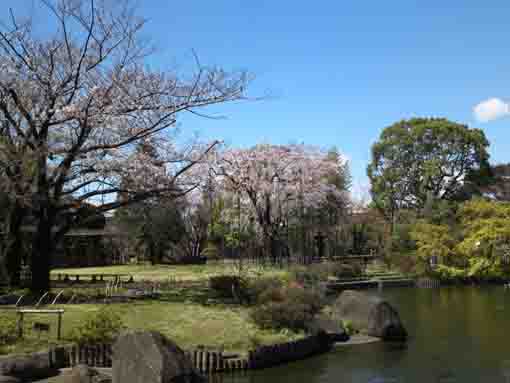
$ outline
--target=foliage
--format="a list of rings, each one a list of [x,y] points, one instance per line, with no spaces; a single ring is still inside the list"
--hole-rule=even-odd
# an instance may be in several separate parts
[[[372,159],[367,169],[370,180],[373,203],[380,209],[392,223],[401,209],[423,209],[428,200],[454,200],[464,184],[463,179],[469,174],[488,165],[488,142],[483,132],[478,129],[470,129],[466,126],[439,118],[416,118],[398,122],[384,129],[379,140],[372,148]]]
[[[363,269],[360,263],[346,263],[336,262],[332,264],[331,270],[331,274],[335,277],[340,279],[345,278],[351,278],[360,277],[363,273]]]
[[[14,343],[17,339],[16,320],[15,315],[9,315],[9,313],[2,313],[0,316],[0,347],[8,345]]]
[[[326,281],[331,272],[329,263],[320,263],[306,266],[296,266],[291,269],[292,276],[295,281],[299,284],[306,286],[317,286],[321,282]]]
[[[455,242],[450,233],[450,228],[444,225],[437,225],[428,223],[424,221],[418,221],[414,226],[410,234],[411,238],[416,242],[417,248],[417,254],[423,261],[428,262],[430,258],[434,256],[439,257],[444,260],[447,260],[454,255],[454,250]]]
[[[350,320],[342,320],[342,325],[348,335],[350,335],[350,336],[356,333],[356,331],[352,321]]]
[[[295,284],[279,289],[273,289],[261,298],[262,303],[252,310],[251,315],[254,322],[260,327],[264,329],[289,329],[294,331],[305,330],[307,325],[313,318],[324,306],[325,302],[323,297],[313,289],[307,289]]]
[[[70,339],[79,344],[86,344],[107,343],[114,340],[124,328],[124,324],[121,315],[113,309],[107,308],[99,311],[99,312],[90,314],[85,318],[83,323],[76,327],[71,334]]]
[[[250,227],[256,224],[256,230],[267,253],[276,258],[276,243],[284,239],[291,215],[302,214],[304,209],[319,209],[330,197],[345,198],[344,190],[339,190],[337,185],[328,182],[328,178],[335,174],[339,176],[343,165],[343,159],[339,156],[334,159],[326,152],[316,147],[301,145],[281,145],[261,144],[248,149],[228,149],[222,156],[216,169],[220,184],[225,193],[230,194],[235,201],[232,205],[232,209],[239,214],[230,214],[233,227]]]
[[[250,298],[250,302],[258,304],[263,304],[273,300],[279,300],[272,295],[281,295],[282,290],[283,286],[283,282],[281,278],[277,278],[273,277],[264,276],[259,278],[253,278],[249,280],[248,291]]]
[[[442,281],[450,282],[450,281],[454,282],[466,279],[468,276],[468,272],[465,268],[445,265],[439,264],[431,273],[432,276]]]
[[[245,283],[240,277],[231,275],[221,275],[219,276],[215,276],[210,278],[209,282],[210,288],[214,291],[220,296],[226,298],[234,298],[242,292]]]
[[[218,67],[204,67],[197,61],[196,73],[179,74],[174,71],[157,71],[146,65],[151,50],[141,36],[145,21],[138,17],[130,0],[120,2],[77,0],[73,1],[40,1],[47,15],[44,19],[44,32],[37,25],[37,18],[19,19],[13,10],[9,23],[0,25],[0,73],[0,96],[3,123],[0,127],[0,168],[9,167],[5,173],[9,190],[16,199],[30,203],[31,214],[35,219],[35,231],[32,249],[32,290],[39,292],[49,289],[50,255],[65,233],[80,220],[81,212],[93,203],[98,214],[131,204],[163,197],[174,199],[196,188],[203,180],[202,174],[207,173],[209,157],[218,145],[217,141],[206,143],[192,142],[186,143],[176,140],[177,121],[184,112],[193,112],[210,105],[242,100],[250,79],[246,72],[230,73]]]
[[[458,252],[468,258],[469,266],[468,276],[482,277],[501,277],[505,275],[510,275],[510,203],[488,201],[481,199],[475,199],[464,204],[459,211],[460,219],[464,233],[463,241],[458,244]]]
[[[115,212],[115,217],[116,225],[124,232],[130,235],[125,239],[132,243],[138,254],[146,254],[145,258],[153,264],[161,263],[164,259],[167,251],[172,243],[177,243],[181,237],[184,230],[182,220],[178,213],[178,209],[175,203],[168,201],[150,201],[142,202],[126,207],[119,209]],[[143,260],[144,256],[137,256],[138,263]]]
[[[430,273],[444,280],[471,278],[481,279],[504,278],[510,276],[510,203],[499,202],[482,199],[474,199],[463,203],[456,210],[455,218],[446,220],[450,224],[437,224],[424,220],[420,220],[415,223],[410,234],[416,245],[416,259],[425,267],[421,270]],[[439,263],[432,271],[428,266],[428,262],[432,256],[437,256]]]
[[[405,253],[416,250],[416,244],[411,235],[411,231],[413,230],[413,223],[399,223],[394,225],[393,232],[391,236],[391,251],[395,253]]]

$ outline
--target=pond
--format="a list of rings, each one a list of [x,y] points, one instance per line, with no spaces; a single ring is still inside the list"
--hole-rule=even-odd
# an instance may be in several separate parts
[[[481,382],[510,383],[510,291],[500,286],[485,287],[450,287],[438,289],[417,289],[409,288],[387,289],[381,294],[397,307],[411,336],[405,348],[381,343],[342,347],[328,354],[279,367],[250,373],[244,376],[224,377],[223,383],[284,383],[288,382],[327,383],[347,382],[352,383],[428,383]]]

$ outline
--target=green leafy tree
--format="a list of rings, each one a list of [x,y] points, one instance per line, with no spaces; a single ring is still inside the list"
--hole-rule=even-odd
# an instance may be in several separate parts
[[[158,264],[163,262],[166,254],[172,244],[178,243],[184,232],[184,225],[174,201],[159,201],[151,203],[148,201],[141,203],[135,204],[118,210],[115,216],[116,222],[123,231],[127,232],[134,248],[142,250],[148,260],[153,264]]]
[[[459,212],[460,218],[464,232],[464,237],[462,242],[457,246],[457,251],[467,257],[469,266],[468,272],[468,276],[481,278],[488,277],[500,277],[510,275],[510,203],[495,202],[482,199],[476,199],[463,204]]]
[[[419,220],[414,226],[410,233],[411,238],[416,242],[417,249],[416,253],[418,258],[427,271],[432,271],[429,267],[429,262],[431,258],[436,257],[441,264],[446,265],[452,265],[452,260],[456,257],[455,248],[456,242],[453,236],[452,238],[450,227],[443,225],[429,223],[423,220]]]
[[[415,241],[418,264],[422,266],[418,271],[431,272],[444,279],[473,278],[477,280],[499,278],[507,278],[510,274],[510,204],[478,198],[462,203],[456,213],[456,220],[450,220],[446,224],[423,219],[414,224],[410,233],[411,238]],[[433,270],[428,267],[428,262],[433,256],[437,256],[438,264]]]
[[[398,122],[384,129],[379,140],[372,146],[372,159],[367,169],[368,176],[371,182],[371,192],[374,205],[383,212],[386,219],[393,223],[397,220],[399,211],[403,209],[410,209],[420,211],[426,206],[427,201],[444,200],[455,200],[464,185],[464,178],[489,165],[487,148],[489,144],[483,132],[478,129],[471,129],[466,126],[440,118],[415,118]]]

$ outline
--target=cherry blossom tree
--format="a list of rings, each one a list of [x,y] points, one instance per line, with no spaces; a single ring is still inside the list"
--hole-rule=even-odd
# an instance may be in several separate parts
[[[289,213],[318,208],[331,196],[341,196],[342,192],[333,184],[328,182],[328,178],[341,167],[343,160],[339,157],[339,161],[331,161],[327,152],[315,147],[302,145],[280,145],[262,144],[249,149],[233,149],[225,151],[219,160],[216,169],[220,182],[224,189],[237,196],[240,209],[250,212],[244,215],[248,220],[251,215],[257,224],[266,250],[275,263],[277,255],[275,249],[276,241],[281,239],[283,228],[288,225]]]
[[[98,213],[163,195],[169,198],[175,198],[195,188],[197,180],[189,170],[202,161],[218,143],[177,145],[174,133],[178,116],[185,112],[201,115],[200,108],[242,99],[249,79],[246,73],[229,73],[219,68],[206,68],[198,62],[195,74],[184,76],[173,72],[152,70],[145,65],[145,59],[151,50],[139,36],[145,22],[135,16],[129,1],[85,0],[39,0],[48,13],[46,23],[54,29],[44,34],[37,34],[33,19],[21,20],[11,11],[11,24],[0,29],[0,118],[3,122],[0,143],[0,162],[10,164],[6,170],[10,191],[16,195],[16,200],[26,202],[36,220],[31,257],[32,289],[37,291],[48,290],[51,254],[59,240],[77,221],[84,206],[94,205]],[[135,150],[137,143],[149,141],[157,154],[157,160],[142,151]]]

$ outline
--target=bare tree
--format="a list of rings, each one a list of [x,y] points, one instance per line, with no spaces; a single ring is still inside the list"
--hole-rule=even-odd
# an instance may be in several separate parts
[[[117,2],[86,0],[41,0],[55,25],[54,31],[46,35],[36,35],[32,20],[21,21],[11,12],[11,24],[0,31],[0,116],[5,122],[0,143],[0,157],[19,170],[6,172],[11,193],[16,193],[16,200],[28,201],[31,213],[36,219],[31,258],[32,288],[38,292],[49,288],[49,271],[53,247],[79,218],[84,205],[94,204],[99,213],[162,195],[172,198],[185,194],[194,188],[197,180],[188,172],[214,148],[215,142],[205,145],[192,144],[184,148],[176,146],[172,135],[179,113],[187,112],[203,115],[196,110],[207,106],[242,99],[248,80],[246,73],[228,73],[220,69],[203,67],[197,60],[197,71],[187,79],[174,73],[150,70],[143,65],[149,50],[139,36],[145,21],[136,17],[128,0]],[[140,141],[150,141],[159,153],[157,163],[147,154],[133,149]]]

